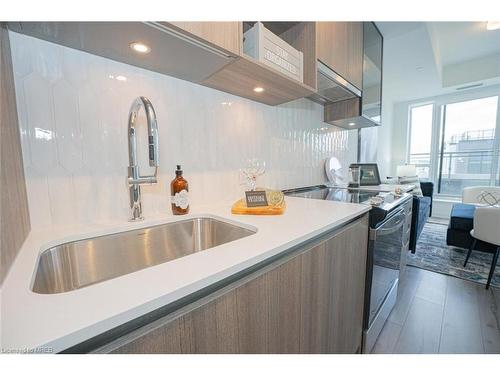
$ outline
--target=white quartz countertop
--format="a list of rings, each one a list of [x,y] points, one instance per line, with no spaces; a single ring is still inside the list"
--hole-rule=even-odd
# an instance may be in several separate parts
[[[52,348],[55,352],[63,350],[179,299],[245,269],[294,246],[344,224],[368,211],[371,207],[364,205],[290,197],[286,197],[287,211],[281,216],[269,216],[231,215],[230,204],[196,207],[188,216],[176,217],[168,213],[163,216],[150,217],[139,223],[130,223],[125,220],[98,224],[48,228],[31,232],[23,245],[0,290],[1,306],[1,348],[14,349]],[[175,221],[198,216],[209,216],[258,230],[254,235],[106,281],[69,292],[56,294],[37,294],[30,290],[38,256],[43,251],[58,244],[70,241]]]

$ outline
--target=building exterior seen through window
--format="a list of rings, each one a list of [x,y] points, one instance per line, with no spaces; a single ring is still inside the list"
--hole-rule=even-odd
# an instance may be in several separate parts
[[[498,96],[484,98],[441,105],[429,104],[411,107],[409,115],[410,136],[409,153],[409,162],[416,165],[419,177],[432,180],[437,184],[437,194],[460,196],[464,187],[484,185],[500,185],[499,176],[499,156],[500,134],[498,120]]]

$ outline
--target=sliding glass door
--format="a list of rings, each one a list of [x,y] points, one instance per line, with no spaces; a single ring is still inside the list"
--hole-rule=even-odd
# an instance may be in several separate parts
[[[439,167],[437,185],[438,194],[457,196],[461,194],[464,187],[471,186],[494,185],[498,168],[498,143],[496,137],[496,124],[498,105],[498,96],[484,98],[443,105],[442,125],[440,134]]]
[[[409,107],[409,139],[408,162],[417,166],[417,172],[420,178],[428,178],[436,183],[435,193],[447,196],[461,196],[463,188],[468,186],[495,185],[500,185],[500,129],[499,98],[497,94],[492,96],[453,102],[435,102]]]

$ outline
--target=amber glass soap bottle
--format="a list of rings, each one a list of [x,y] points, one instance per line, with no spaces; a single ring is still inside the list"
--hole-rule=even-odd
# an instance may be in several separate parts
[[[189,212],[188,182],[182,176],[183,172],[180,165],[177,165],[177,168],[175,172],[176,176],[171,183],[171,205],[172,211],[174,215],[183,215]]]

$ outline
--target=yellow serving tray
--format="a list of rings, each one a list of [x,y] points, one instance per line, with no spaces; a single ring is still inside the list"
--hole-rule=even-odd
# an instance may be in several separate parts
[[[278,205],[272,205],[256,207],[247,207],[246,202],[243,198],[234,203],[231,209],[231,214],[250,215],[279,215],[283,214],[286,208],[286,204],[284,200]]]

